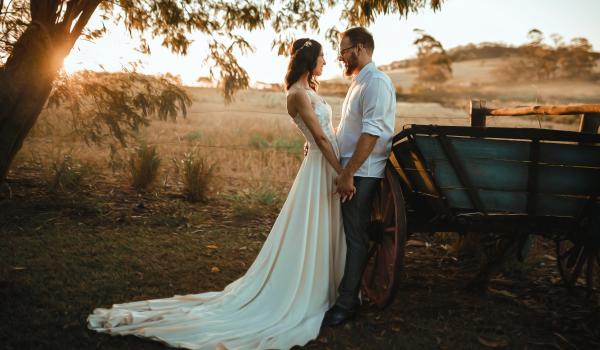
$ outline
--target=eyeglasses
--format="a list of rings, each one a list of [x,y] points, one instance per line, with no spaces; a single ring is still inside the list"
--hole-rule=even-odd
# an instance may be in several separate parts
[[[349,50],[356,47],[356,45],[354,45],[343,49],[338,52],[338,58],[343,56],[347,50]]]

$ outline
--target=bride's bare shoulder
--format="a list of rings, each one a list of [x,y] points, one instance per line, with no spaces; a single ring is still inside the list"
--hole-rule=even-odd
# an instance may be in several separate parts
[[[287,92],[287,100],[288,104],[300,104],[310,99],[308,95],[305,90],[305,89],[297,87],[293,84]]]

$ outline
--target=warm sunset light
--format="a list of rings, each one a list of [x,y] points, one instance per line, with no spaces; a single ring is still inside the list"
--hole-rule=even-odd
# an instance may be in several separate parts
[[[600,0],[0,0],[0,318],[0,345],[7,349],[199,349],[203,350],[328,349],[600,349]]]
[[[380,16],[370,28],[376,39],[374,61],[378,64],[386,64],[396,60],[412,57],[417,53],[413,43],[415,39],[414,28],[424,29],[443,43],[446,48],[478,42],[498,42],[517,45],[527,42],[526,33],[533,28],[538,28],[548,36],[553,33],[560,33],[567,42],[574,37],[582,36],[588,38],[595,49],[600,48],[600,28],[594,14],[600,13],[600,2],[593,0],[581,0],[570,2],[568,6],[564,2],[556,0],[549,1],[541,0],[523,1],[517,0],[493,1],[451,0],[444,4],[443,16],[429,9],[423,9],[407,18],[391,15]],[[208,68],[202,64],[206,53],[206,43],[200,35],[191,47],[187,56],[174,55],[160,45],[160,39],[151,40],[152,55],[147,56],[135,51],[137,44],[122,27],[106,23],[109,34],[95,42],[80,41],[65,62],[65,69],[70,72],[81,69],[103,69],[113,71],[129,66],[130,62],[140,60],[142,64],[139,70],[150,74],[169,73],[181,76],[183,83],[193,85],[197,78],[208,74]],[[252,81],[281,82],[286,68],[287,58],[278,56],[270,46],[274,34],[270,28],[246,34],[246,40],[256,48],[254,53],[239,57],[240,64],[249,72]],[[324,70],[323,79],[329,79],[341,75],[341,70],[336,58],[336,51],[325,41],[324,30],[320,34],[297,32],[297,37],[310,37],[323,42],[327,64]],[[320,28],[328,28],[337,24],[340,9],[331,11],[321,19]],[[90,28],[98,27],[100,23],[97,17],[90,22]]]

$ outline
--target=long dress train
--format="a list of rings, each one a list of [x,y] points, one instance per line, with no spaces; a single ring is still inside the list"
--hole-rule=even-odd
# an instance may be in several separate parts
[[[343,274],[346,247],[343,232],[339,195],[333,195],[334,169],[328,164],[301,118],[298,116],[292,119],[310,144],[310,149],[303,161],[283,207],[257,257],[245,275],[230,284],[222,291],[178,296],[113,305],[110,309],[96,309],[88,318],[88,327],[93,330],[114,335],[133,335],[157,340],[174,347],[194,349],[288,349],[296,345],[303,345],[318,336],[324,314],[335,301],[338,286]],[[309,94],[319,122],[338,153],[331,120],[331,108],[312,89]]]

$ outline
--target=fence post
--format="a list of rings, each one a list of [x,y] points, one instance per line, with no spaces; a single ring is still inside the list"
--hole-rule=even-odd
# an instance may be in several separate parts
[[[486,127],[486,115],[485,100],[470,100],[470,111],[471,127]]]
[[[593,133],[593,134],[597,133],[600,125],[600,113],[585,113],[581,115],[579,131],[583,133]]]

